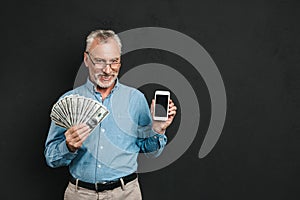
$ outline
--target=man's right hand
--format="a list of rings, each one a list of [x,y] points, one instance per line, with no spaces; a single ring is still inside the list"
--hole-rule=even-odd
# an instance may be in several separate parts
[[[86,124],[81,124],[73,126],[72,127],[68,129],[65,133],[67,148],[68,146],[69,151],[74,152],[81,147],[83,143],[88,136],[91,130]]]

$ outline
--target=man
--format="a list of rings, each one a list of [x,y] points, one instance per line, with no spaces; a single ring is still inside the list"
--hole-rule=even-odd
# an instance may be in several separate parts
[[[117,76],[121,66],[121,43],[119,38],[113,31],[107,30],[97,30],[90,33],[86,41],[86,50],[84,53],[84,62],[89,72],[89,77],[85,84],[63,95],[78,94],[101,102],[111,113],[91,132],[90,128],[85,124],[74,125],[67,130],[56,125],[52,121],[45,146],[45,156],[48,165],[52,167],[69,166],[70,177],[70,181],[65,193],[65,199],[69,200],[90,199],[128,199],[133,200],[142,198],[136,173],[137,167],[137,157],[139,152],[141,152],[156,156],[160,154],[164,147],[167,139],[164,134],[168,126],[171,124],[176,113],[176,107],[171,99],[167,121],[157,121],[153,120],[153,112],[154,100],[152,100],[151,109],[151,114],[146,100],[143,94],[137,90],[119,83]]]

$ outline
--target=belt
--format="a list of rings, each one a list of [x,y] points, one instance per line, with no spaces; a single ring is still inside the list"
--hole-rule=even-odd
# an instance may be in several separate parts
[[[123,177],[116,181],[112,181],[104,183],[90,183],[79,180],[75,178],[70,175],[70,181],[71,183],[80,187],[81,187],[99,192],[101,192],[105,190],[112,190],[122,185],[122,183],[120,179],[123,179],[124,183],[124,185],[131,181],[132,181],[137,178],[137,174],[135,173],[133,173],[124,177]],[[77,185],[76,183],[77,181]]]

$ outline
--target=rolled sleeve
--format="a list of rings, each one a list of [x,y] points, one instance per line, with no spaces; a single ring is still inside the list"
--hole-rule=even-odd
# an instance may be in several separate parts
[[[45,150],[44,152],[47,164],[51,167],[56,168],[56,167],[65,166],[69,165],[72,160],[77,156],[77,152],[70,152],[68,148],[67,147],[65,137],[64,135],[65,129],[60,127],[56,125],[52,122],[50,128],[46,142],[45,146]]]

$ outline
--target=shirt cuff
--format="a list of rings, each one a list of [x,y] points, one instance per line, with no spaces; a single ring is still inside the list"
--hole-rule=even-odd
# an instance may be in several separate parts
[[[61,154],[64,157],[68,159],[72,159],[72,158],[76,157],[77,153],[78,155],[77,150],[74,152],[70,152],[66,144],[66,141],[63,141],[59,146],[59,150]]]
[[[157,133],[153,136],[154,139],[158,141],[159,147],[159,149],[163,148],[166,144],[167,142],[167,138],[165,134],[161,134]]]

